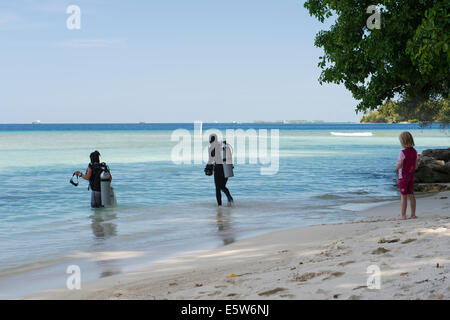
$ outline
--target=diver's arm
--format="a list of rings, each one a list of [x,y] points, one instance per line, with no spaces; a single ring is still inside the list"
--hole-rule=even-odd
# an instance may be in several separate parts
[[[81,177],[86,180],[90,180],[92,173],[92,169],[90,168],[89,167],[86,174],[81,174]]]
[[[86,174],[82,174],[80,171],[76,171],[75,174],[86,180],[89,180],[91,177],[92,173],[92,169],[90,168],[89,167]]]

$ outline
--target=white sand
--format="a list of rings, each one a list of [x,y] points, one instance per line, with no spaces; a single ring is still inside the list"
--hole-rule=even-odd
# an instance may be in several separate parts
[[[33,295],[27,299],[450,299],[450,192],[445,192],[417,200],[419,219],[402,221],[395,220],[399,215],[399,201],[360,213],[368,218],[362,222],[315,226],[277,232],[237,242],[214,250],[195,252],[173,260],[163,262],[141,271],[109,277],[82,284],[81,290],[58,289]],[[380,267],[381,289],[367,288],[367,268],[372,265]]]

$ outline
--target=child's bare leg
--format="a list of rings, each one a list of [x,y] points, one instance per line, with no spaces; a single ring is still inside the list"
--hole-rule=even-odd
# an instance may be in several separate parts
[[[415,211],[416,213],[416,200],[414,194],[409,194],[408,197],[410,201],[411,209],[411,217],[412,219],[416,218]]]
[[[407,202],[407,196],[405,195],[401,195],[401,215],[402,215],[401,219],[406,219]]]

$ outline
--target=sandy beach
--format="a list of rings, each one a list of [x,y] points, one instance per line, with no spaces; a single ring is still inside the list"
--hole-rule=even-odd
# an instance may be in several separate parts
[[[272,233],[244,240],[213,250],[192,252],[179,258],[162,262],[140,271],[108,277],[83,284],[80,290],[57,289],[26,297],[28,299],[234,299],[450,299],[450,192],[441,192],[418,200],[417,219],[402,221],[395,220],[399,214],[399,203],[395,202],[382,205],[360,213],[364,220],[356,222],[305,227]],[[379,268],[379,290],[366,282],[371,275],[369,266]]]

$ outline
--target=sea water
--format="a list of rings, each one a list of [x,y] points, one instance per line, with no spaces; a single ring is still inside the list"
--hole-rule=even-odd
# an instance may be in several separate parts
[[[450,144],[449,130],[435,125],[423,128],[416,124],[352,124],[348,123],[298,124],[215,124],[203,124],[203,130],[215,128],[224,132],[228,129],[279,130],[279,171],[273,175],[261,175],[261,165],[253,163],[235,164],[235,177],[229,179],[227,186],[235,199],[235,207],[217,208],[213,177],[204,176],[204,164],[177,164],[172,161],[172,151],[177,142],[170,139],[175,129],[186,129],[193,133],[195,124],[79,124],[0,125],[0,298],[15,297],[41,290],[65,286],[67,265],[80,265],[85,281],[129,271],[194,250],[215,248],[252,236],[293,227],[356,220],[355,212],[375,203],[399,198],[395,184],[395,163],[401,148],[397,137],[401,131],[408,130],[413,134],[418,152],[428,148],[448,148]],[[81,179],[78,188],[68,183],[75,170],[85,171],[89,162],[89,153],[99,149],[103,160],[110,166],[118,204],[115,208],[91,209],[88,183]]]

